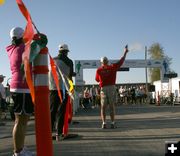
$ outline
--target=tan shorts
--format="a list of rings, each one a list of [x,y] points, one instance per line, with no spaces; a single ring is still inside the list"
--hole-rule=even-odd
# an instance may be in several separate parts
[[[105,105],[109,104],[110,106],[114,105],[116,98],[116,90],[115,85],[110,85],[112,86],[105,86],[101,88],[101,94],[100,92],[101,96],[101,105]]]

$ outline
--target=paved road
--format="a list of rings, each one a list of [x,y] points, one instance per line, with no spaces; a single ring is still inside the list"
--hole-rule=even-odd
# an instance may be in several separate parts
[[[180,141],[180,106],[149,106],[142,105],[140,106],[119,106],[117,109],[117,119],[118,129],[101,129],[101,125],[99,113],[99,109],[97,108],[85,111],[85,110],[80,109],[77,114],[73,118],[74,122],[78,121],[79,123],[70,125],[69,134],[78,134],[78,137],[65,140],[58,142],[53,140],[54,156],[164,156],[165,152],[165,141],[169,141],[171,140],[176,141]],[[9,120],[6,121],[6,126],[0,126],[0,156],[11,156],[12,150],[12,138],[11,133],[13,122]],[[32,119],[29,123],[27,135],[26,140],[26,144],[28,148],[35,151],[36,148],[35,143],[34,120]],[[109,116],[108,119],[109,122]]]

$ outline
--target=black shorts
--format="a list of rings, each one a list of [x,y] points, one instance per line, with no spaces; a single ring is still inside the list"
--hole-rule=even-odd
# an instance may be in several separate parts
[[[12,98],[14,103],[14,113],[19,114],[32,115],[34,111],[34,107],[31,96],[29,93],[10,93],[12,94]]]

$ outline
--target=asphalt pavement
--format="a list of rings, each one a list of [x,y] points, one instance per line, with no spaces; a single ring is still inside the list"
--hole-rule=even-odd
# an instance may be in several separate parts
[[[170,106],[162,105],[164,106],[146,105],[121,105],[116,108],[116,122],[118,127],[115,129],[110,129],[110,123],[109,112],[107,111],[107,119],[108,129],[101,129],[100,110],[99,108],[89,109],[88,110],[80,109],[78,111],[74,116],[72,122],[69,126],[69,134],[75,134],[79,136],[72,138],[66,139],[58,142],[53,139],[53,155],[56,156],[165,156],[165,141],[180,141],[180,106]],[[0,156],[12,156],[13,145],[12,144],[12,134],[13,121],[9,118],[0,122],[5,122],[4,126],[0,124]],[[29,150],[36,151],[35,131],[34,124],[34,120],[32,116],[32,119],[29,121],[25,143]]]

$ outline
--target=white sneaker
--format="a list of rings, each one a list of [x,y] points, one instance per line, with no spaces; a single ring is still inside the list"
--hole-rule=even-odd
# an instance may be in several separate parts
[[[19,153],[14,153],[13,156],[35,156],[35,153],[32,152],[26,149],[28,148],[24,147],[22,151]]]

